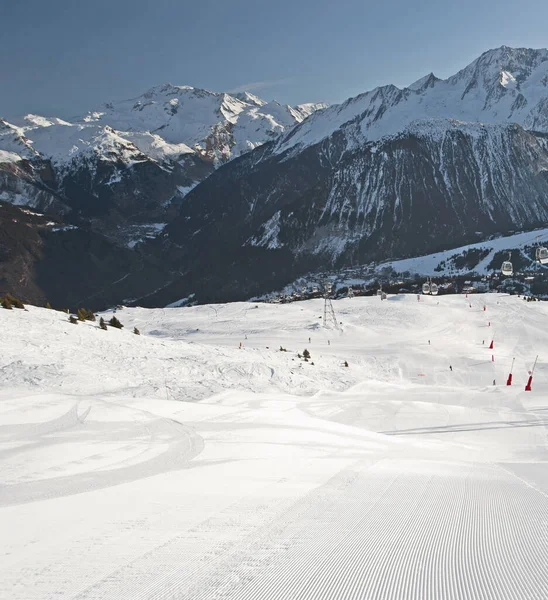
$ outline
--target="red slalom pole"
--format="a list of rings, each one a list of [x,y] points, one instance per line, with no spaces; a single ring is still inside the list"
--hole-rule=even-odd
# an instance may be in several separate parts
[[[534,371],[537,363],[538,357],[538,355],[537,355],[532,369],[529,376],[528,381],[525,387],[525,391],[531,391],[531,388]]]
[[[506,385],[509,386],[513,385],[512,384],[512,375],[515,358],[513,358],[513,359],[509,375],[507,381]]]
[[[483,310],[486,311],[486,307],[484,304]]]
[[[495,360],[494,355],[492,355],[492,362],[496,361]]]
[[[494,347],[494,340],[492,340],[490,344],[489,349],[493,349]]]

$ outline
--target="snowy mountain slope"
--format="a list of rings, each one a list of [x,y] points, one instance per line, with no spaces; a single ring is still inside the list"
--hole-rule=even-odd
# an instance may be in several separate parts
[[[241,303],[166,310],[123,309],[116,312],[125,329],[101,331],[96,323],[69,324],[66,314],[29,306],[29,312],[0,310],[0,328],[10,341],[10,350],[0,355],[0,550],[0,596],[16,600],[40,600],[51,597],[156,600],[167,595],[183,600],[299,598],[303,600],[437,598],[441,589],[449,599],[479,596],[489,600],[544,598],[548,593],[545,534],[548,505],[546,416],[548,384],[547,303],[530,303],[500,294],[416,299],[407,295],[334,301],[342,331],[322,327],[322,300],[283,305]],[[536,354],[540,354],[530,393],[523,389]],[[514,356],[513,386],[504,385]],[[308,363],[297,357],[306,347],[312,355]],[[489,350],[487,332],[495,336],[495,351]]]
[[[377,88],[320,112],[290,132],[278,142],[275,152],[280,153],[316,144],[334,134],[338,130],[348,131],[349,145],[353,146],[399,132],[414,120],[448,118],[472,122],[495,123],[518,123],[527,129],[548,132],[548,49],[537,50],[503,47],[486,52],[461,71],[445,80],[438,79],[432,74],[425,76],[407,88],[400,89],[392,85]]]
[[[0,163],[16,162],[24,158],[27,159],[35,158],[39,154],[32,146],[30,142],[25,136],[25,130],[22,128],[9,123],[3,119],[0,119],[0,152],[3,152],[0,156]]]
[[[463,275],[472,272],[482,275],[492,274],[493,269],[489,267],[497,253],[516,250],[521,254],[527,252],[530,262],[530,268],[539,268],[535,262],[535,258],[531,248],[540,244],[548,245],[548,228],[507,236],[505,236],[459,247],[429,255],[400,260],[390,261],[378,266],[378,270],[389,267],[400,273],[408,272],[426,276],[447,275]],[[455,265],[455,260],[474,250],[481,251],[477,263],[473,266],[464,266],[460,267]],[[497,265],[496,270],[500,270],[500,265]]]
[[[251,94],[245,93],[234,95],[217,93],[190,87],[167,84],[150,89],[138,98],[106,105],[103,111],[90,113],[84,118],[85,122],[105,123],[122,132],[150,132],[158,135],[169,144],[186,144],[206,160],[216,164],[225,162],[277,137],[315,111],[326,106],[318,104],[301,105],[295,108],[275,102],[268,103]]]
[[[23,158],[30,158],[38,154],[57,163],[70,162],[79,152],[92,151],[107,156],[113,147],[132,142],[144,153],[158,161],[176,160],[179,156],[192,153],[217,165],[275,138],[316,111],[325,108],[325,104],[304,104],[292,107],[274,102],[266,102],[249,93],[232,95],[193,88],[189,86],[174,86],[170,84],[153,88],[137,98],[105,105],[103,111],[93,111],[71,123],[60,119],[30,114],[12,124],[0,119],[0,151],[19,154]],[[109,143],[105,144],[103,137],[110,133]]]

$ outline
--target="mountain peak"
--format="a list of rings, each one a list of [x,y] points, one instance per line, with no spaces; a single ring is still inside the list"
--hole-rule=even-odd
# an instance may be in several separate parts
[[[464,79],[474,86],[481,85],[487,88],[501,84],[502,73],[510,74],[515,79],[517,88],[540,68],[546,71],[548,64],[548,49],[513,48],[506,46],[502,46],[498,48],[486,51],[475,60],[448,80],[452,82],[459,81]]]
[[[420,78],[412,84],[408,86],[408,89],[415,91],[422,91],[433,86],[437,82],[441,79],[437,78],[432,72]]]
[[[239,92],[231,93],[232,96],[246,103],[255,105],[260,108],[268,103],[266,101],[251,93],[246,91],[242,91],[244,92]]]

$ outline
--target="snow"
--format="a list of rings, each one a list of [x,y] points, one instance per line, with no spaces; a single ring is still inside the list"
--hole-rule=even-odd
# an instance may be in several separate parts
[[[262,231],[262,235],[253,237],[248,240],[245,245],[258,246],[262,246],[271,249],[276,249],[282,247],[284,244],[279,241],[278,236],[280,232],[280,225],[281,211],[277,211],[273,216],[264,223],[261,229]]]
[[[509,71],[502,71],[501,74],[501,85],[506,88],[509,89],[513,89],[519,86],[516,79],[513,74],[508,72]]]
[[[64,166],[76,159],[101,155],[104,160],[121,160],[129,162],[139,156],[143,156],[135,145],[122,137],[110,127],[96,124],[72,124],[59,120],[47,124],[35,119],[32,126],[17,130],[19,137],[19,144],[27,152],[34,152],[51,159],[53,163],[59,166]],[[0,135],[0,144],[5,148],[10,139],[6,133],[4,136]],[[12,137],[12,146],[14,142]]]
[[[5,150],[0,150],[0,163],[12,163],[17,162],[22,159],[19,155],[13,152],[3,151]]]
[[[161,223],[143,223],[135,225],[132,225],[125,227],[122,233],[128,237],[127,245],[129,248],[133,248],[147,239],[153,238],[163,231],[167,224],[168,223],[163,222]]]
[[[423,297],[419,303],[414,295],[347,299],[333,302],[342,331],[322,327],[322,299],[283,305],[241,303],[165,309],[125,308],[116,312],[125,329],[102,331],[96,323],[69,324],[66,314],[44,309],[0,311],[0,329],[10,349],[0,356],[0,596],[16,600],[56,598],[303,599],[489,598],[493,600],[548,597],[546,529],[548,518],[547,442],[544,417],[548,408],[547,328],[548,305],[501,295]],[[536,354],[540,355],[530,393],[523,388]],[[504,385],[514,356],[514,386]],[[306,347],[313,355],[308,363],[296,357]],[[495,350],[486,348],[494,337]]]

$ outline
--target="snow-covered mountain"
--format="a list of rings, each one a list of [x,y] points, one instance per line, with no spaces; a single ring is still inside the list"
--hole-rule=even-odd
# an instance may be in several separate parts
[[[107,227],[113,235],[118,235],[117,228],[125,221],[141,223],[170,220],[170,212],[186,193],[223,163],[277,137],[313,112],[325,106],[309,104],[292,107],[264,101],[247,92],[234,96],[182,86],[163,85],[150,90],[136,99],[110,104],[72,122],[30,114],[12,123],[0,119],[0,200],[27,205],[36,210],[49,210],[54,204],[67,219],[75,215],[109,220]],[[45,192],[58,198],[56,202],[44,196]]]
[[[445,82],[430,75],[402,90],[387,85],[316,113],[276,141],[266,145],[217,171],[186,198],[180,217],[166,228],[165,235],[179,247],[186,247],[189,262],[196,265],[211,239],[218,240],[214,254],[231,257],[238,254],[253,262],[243,275],[249,298],[256,291],[258,279],[273,287],[290,271],[297,275],[311,268],[342,266],[358,262],[420,255],[477,241],[483,236],[541,226],[548,221],[548,51],[502,48],[486,53]],[[173,297],[184,297],[197,287],[198,272],[194,277],[185,276],[178,287],[172,283]],[[208,267],[208,292],[224,289],[225,267],[214,280]],[[210,254],[208,265],[215,261]]]
[[[120,131],[127,132],[148,132],[158,135],[168,144],[185,144],[203,158],[216,164],[225,162],[279,136],[315,111],[327,107],[323,104],[307,104],[293,107],[275,102],[267,102],[249,93],[242,93],[234,95],[212,92],[187,86],[176,86],[168,84],[151,89],[138,98],[105,105],[104,110],[90,113],[83,120],[87,123],[105,123]]]
[[[217,166],[279,136],[317,110],[325,108],[326,104],[305,104],[294,107],[273,102],[267,102],[249,93],[241,93],[233,96],[225,93],[217,93],[185,86],[166,85],[154,87],[136,99],[106,104],[101,110],[91,112],[72,122],[30,114],[12,123],[0,119],[0,150],[27,159],[39,156],[56,164],[70,166],[78,156],[95,154],[107,159],[115,156],[129,163],[135,158],[123,154],[128,148],[131,153],[135,148],[158,162],[176,161],[191,153]],[[1,156],[0,161],[7,162],[8,157]]]
[[[511,48],[504,46],[485,53],[456,74],[444,80],[439,79],[431,73],[402,90],[393,85],[380,87],[322,111],[281,138],[276,148],[276,153],[283,153],[290,149],[294,151],[320,142],[340,130],[346,133],[350,147],[358,147],[366,142],[397,133],[416,120],[448,118],[471,122],[494,123],[517,123],[530,130],[548,132],[548,49]]]
[[[110,104],[72,123],[30,116],[19,122],[0,125],[0,146],[5,162],[0,162],[0,199],[23,204],[29,185],[35,185],[44,204],[67,206],[72,215],[99,225],[102,232],[129,240],[128,226],[154,225],[161,235],[138,249],[171,273],[160,286],[153,287],[143,302],[150,306],[168,303],[196,292],[199,301],[222,301],[247,298],[282,286],[307,270],[427,254],[481,240],[483,236],[539,227],[548,223],[548,50],[500,48],[487,52],[446,81],[429,74],[404,89],[386,85],[331,107],[308,105],[292,107],[266,102],[249,93],[219,94],[187,87],[167,85],[153,88],[137,99]]]

